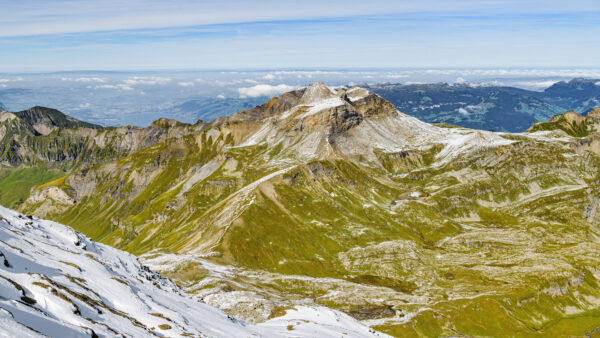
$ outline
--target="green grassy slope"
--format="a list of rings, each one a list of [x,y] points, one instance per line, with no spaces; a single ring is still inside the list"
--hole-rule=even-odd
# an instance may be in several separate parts
[[[26,200],[29,196],[29,191],[34,187],[54,180],[64,176],[66,172],[60,169],[53,169],[41,167],[22,168],[6,168],[0,169],[0,204],[9,208],[16,208]]]

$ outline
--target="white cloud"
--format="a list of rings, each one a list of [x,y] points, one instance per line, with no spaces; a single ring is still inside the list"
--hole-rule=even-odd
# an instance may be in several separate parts
[[[114,89],[123,90],[127,91],[134,90],[134,88],[128,85],[124,84],[119,84],[117,85],[101,85],[94,87],[97,89]]]
[[[88,108],[92,105],[90,103],[86,103],[85,104],[81,104],[80,103],[79,108]]]
[[[161,77],[142,77],[137,76],[124,80],[123,82],[128,85],[136,85],[140,84],[145,85],[162,85],[170,83],[172,80],[171,78]]]
[[[517,82],[518,87],[519,86],[531,88],[544,89],[549,87],[558,82],[559,81],[554,81],[550,80],[548,81],[523,81]]]
[[[178,85],[183,87],[187,87],[194,86],[194,82],[179,82]]]
[[[64,81],[84,82],[93,82],[104,83],[105,81],[106,80],[98,77],[86,77],[74,78],[62,77],[61,80]]]
[[[270,81],[275,79],[275,75],[268,73],[270,74],[266,74],[265,76],[262,77],[266,80],[269,80]]]
[[[431,75],[453,75],[466,77],[473,76],[506,77],[556,77],[575,78],[579,77],[588,78],[596,78],[600,77],[600,69],[523,69],[519,68],[511,69],[437,69],[417,70],[413,73],[420,73],[420,72]]]
[[[388,74],[390,75],[386,75],[385,77],[393,79],[407,78],[408,76],[408,75],[392,74]]]
[[[494,81],[490,83],[481,82],[477,83],[469,83],[468,86],[474,88],[484,87],[488,87],[502,85],[502,84],[496,81]]]
[[[595,83],[596,86],[600,86],[600,81],[598,82]]]
[[[459,84],[463,84],[467,81],[464,78],[460,77],[458,77],[455,81],[455,83]]]
[[[302,71],[293,70],[289,71],[277,71],[272,74],[279,75],[312,75],[342,75],[346,73],[342,71],[324,71],[320,70],[310,71]]]
[[[252,97],[269,96],[273,96],[296,89],[297,88],[286,84],[282,84],[274,86],[266,84],[260,84],[251,87],[241,88],[237,89],[241,97]]]
[[[458,108],[458,112],[463,115],[469,115],[469,114],[468,110],[467,110],[463,108]]]
[[[0,83],[16,82],[20,82],[25,80],[21,77],[18,77],[16,78],[11,79],[7,78],[0,78]]]
[[[222,94],[220,94],[216,96],[218,97],[216,98],[221,99],[225,99],[225,96]]]

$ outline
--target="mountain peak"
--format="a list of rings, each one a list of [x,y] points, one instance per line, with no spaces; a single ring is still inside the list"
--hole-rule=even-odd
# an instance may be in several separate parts
[[[69,128],[76,127],[83,127],[95,129],[103,129],[103,126],[81,121],[65,114],[55,109],[39,106],[35,106],[26,110],[14,113],[15,115],[30,124],[34,128],[36,132],[42,135],[46,135],[58,128],[65,127]]]
[[[316,82],[306,87],[299,103],[302,104],[308,104],[330,98],[335,97],[335,92],[333,91],[326,85],[322,82]]]
[[[276,97],[272,98],[268,101],[251,109],[238,112],[233,115],[220,118],[214,121],[212,125],[219,126],[226,122],[243,121],[261,121],[276,116],[288,116],[290,112],[295,111],[302,107],[308,108],[313,107],[317,108],[327,106],[331,107],[343,105],[345,101],[357,100],[365,97],[370,94],[365,88],[353,87],[349,89],[342,87],[333,89],[322,82],[316,82],[304,88],[288,92]]]
[[[578,137],[585,137],[596,132],[596,131],[600,129],[600,107],[590,110],[585,116],[571,110],[561,114],[554,115],[546,122],[535,122],[526,132],[530,132],[560,130],[571,136]]]
[[[171,128],[179,126],[183,126],[190,125],[176,120],[163,117],[152,122],[151,126],[161,128]]]
[[[10,112],[4,110],[0,110],[0,122],[2,122],[8,120],[13,120],[17,118],[18,117],[14,114]]]

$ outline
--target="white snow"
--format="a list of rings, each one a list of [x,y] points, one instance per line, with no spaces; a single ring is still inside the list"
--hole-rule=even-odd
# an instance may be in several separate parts
[[[191,189],[194,185],[203,180],[210,175],[220,167],[222,163],[216,159],[212,159],[212,160],[205,164],[200,168],[188,179],[183,183],[182,182],[182,187],[178,195],[182,195]]]
[[[447,163],[451,160],[462,154],[467,154],[482,149],[496,147],[513,143],[515,141],[504,138],[493,132],[473,130],[463,129],[447,129],[449,131],[444,139],[440,140],[445,146],[440,153],[437,154],[436,158],[440,160],[436,165],[439,166]]]
[[[133,337],[160,336],[182,337],[185,333],[205,337],[292,337],[341,336],[345,334],[350,337],[385,336],[378,333],[373,334],[368,327],[339,312],[325,308],[298,307],[283,317],[273,319],[257,325],[233,318],[222,311],[194,299],[181,291],[177,286],[140,264],[135,256],[92,241],[68,227],[54,222],[30,218],[0,206],[0,316],[0,337],[89,337],[94,333],[100,336],[114,336],[122,334]],[[289,325],[293,325],[293,330],[288,330]]]
[[[522,133],[517,133],[516,135],[535,139],[539,141],[554,142],[558,141],[559,142],[571,142],[574,138],[561,130],[550,130],[548,131],[540,131],[529,133],[526,132]]]
[[[302,119],[309,116],[316,114],[321,111],[331,108],[344,105],[346,102],[339,97],[334,97],[326,99],[318,101],[310,105],[305,105],[309,109],[295,118]]]
[[[263,326],[276,328],[285,325],[290,325],[290,335],[297,337],[346,337],[358,334],[369,336],[382,337],[386,335],[369,330],[366,326],[360,331],[355,331],[354,326],[355,320],[345,314],[324,307],[316,308],[298,306],[291,310],[288,310],[284,316],[267,321]],[[344,331],[340,332],[339,327],[348,328]]]
[[[256,133],[255,133],[243,143],[236,147],[244,147],[249,146],[256,145],[263,141],[270,135],[274,133],[275,131],[272,127],[271,123],[267,122],[266,121]]]

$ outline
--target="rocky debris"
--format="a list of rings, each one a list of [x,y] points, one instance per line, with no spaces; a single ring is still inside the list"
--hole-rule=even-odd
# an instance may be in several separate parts
[[[35,204],[40,203],[47,201],[54,201],[62,205],[73,205],[76,203],[75,200],[68,195],[62,190],[58,187],[54,186],[49,186],[36,191],[32,194],[30,198],[30,202]]]
[[[395,316],[396,312],[394,311],[393,306],[361,306],[346,312],[354,318],[361,321],[366,320],[384,318],[391,317]]]

